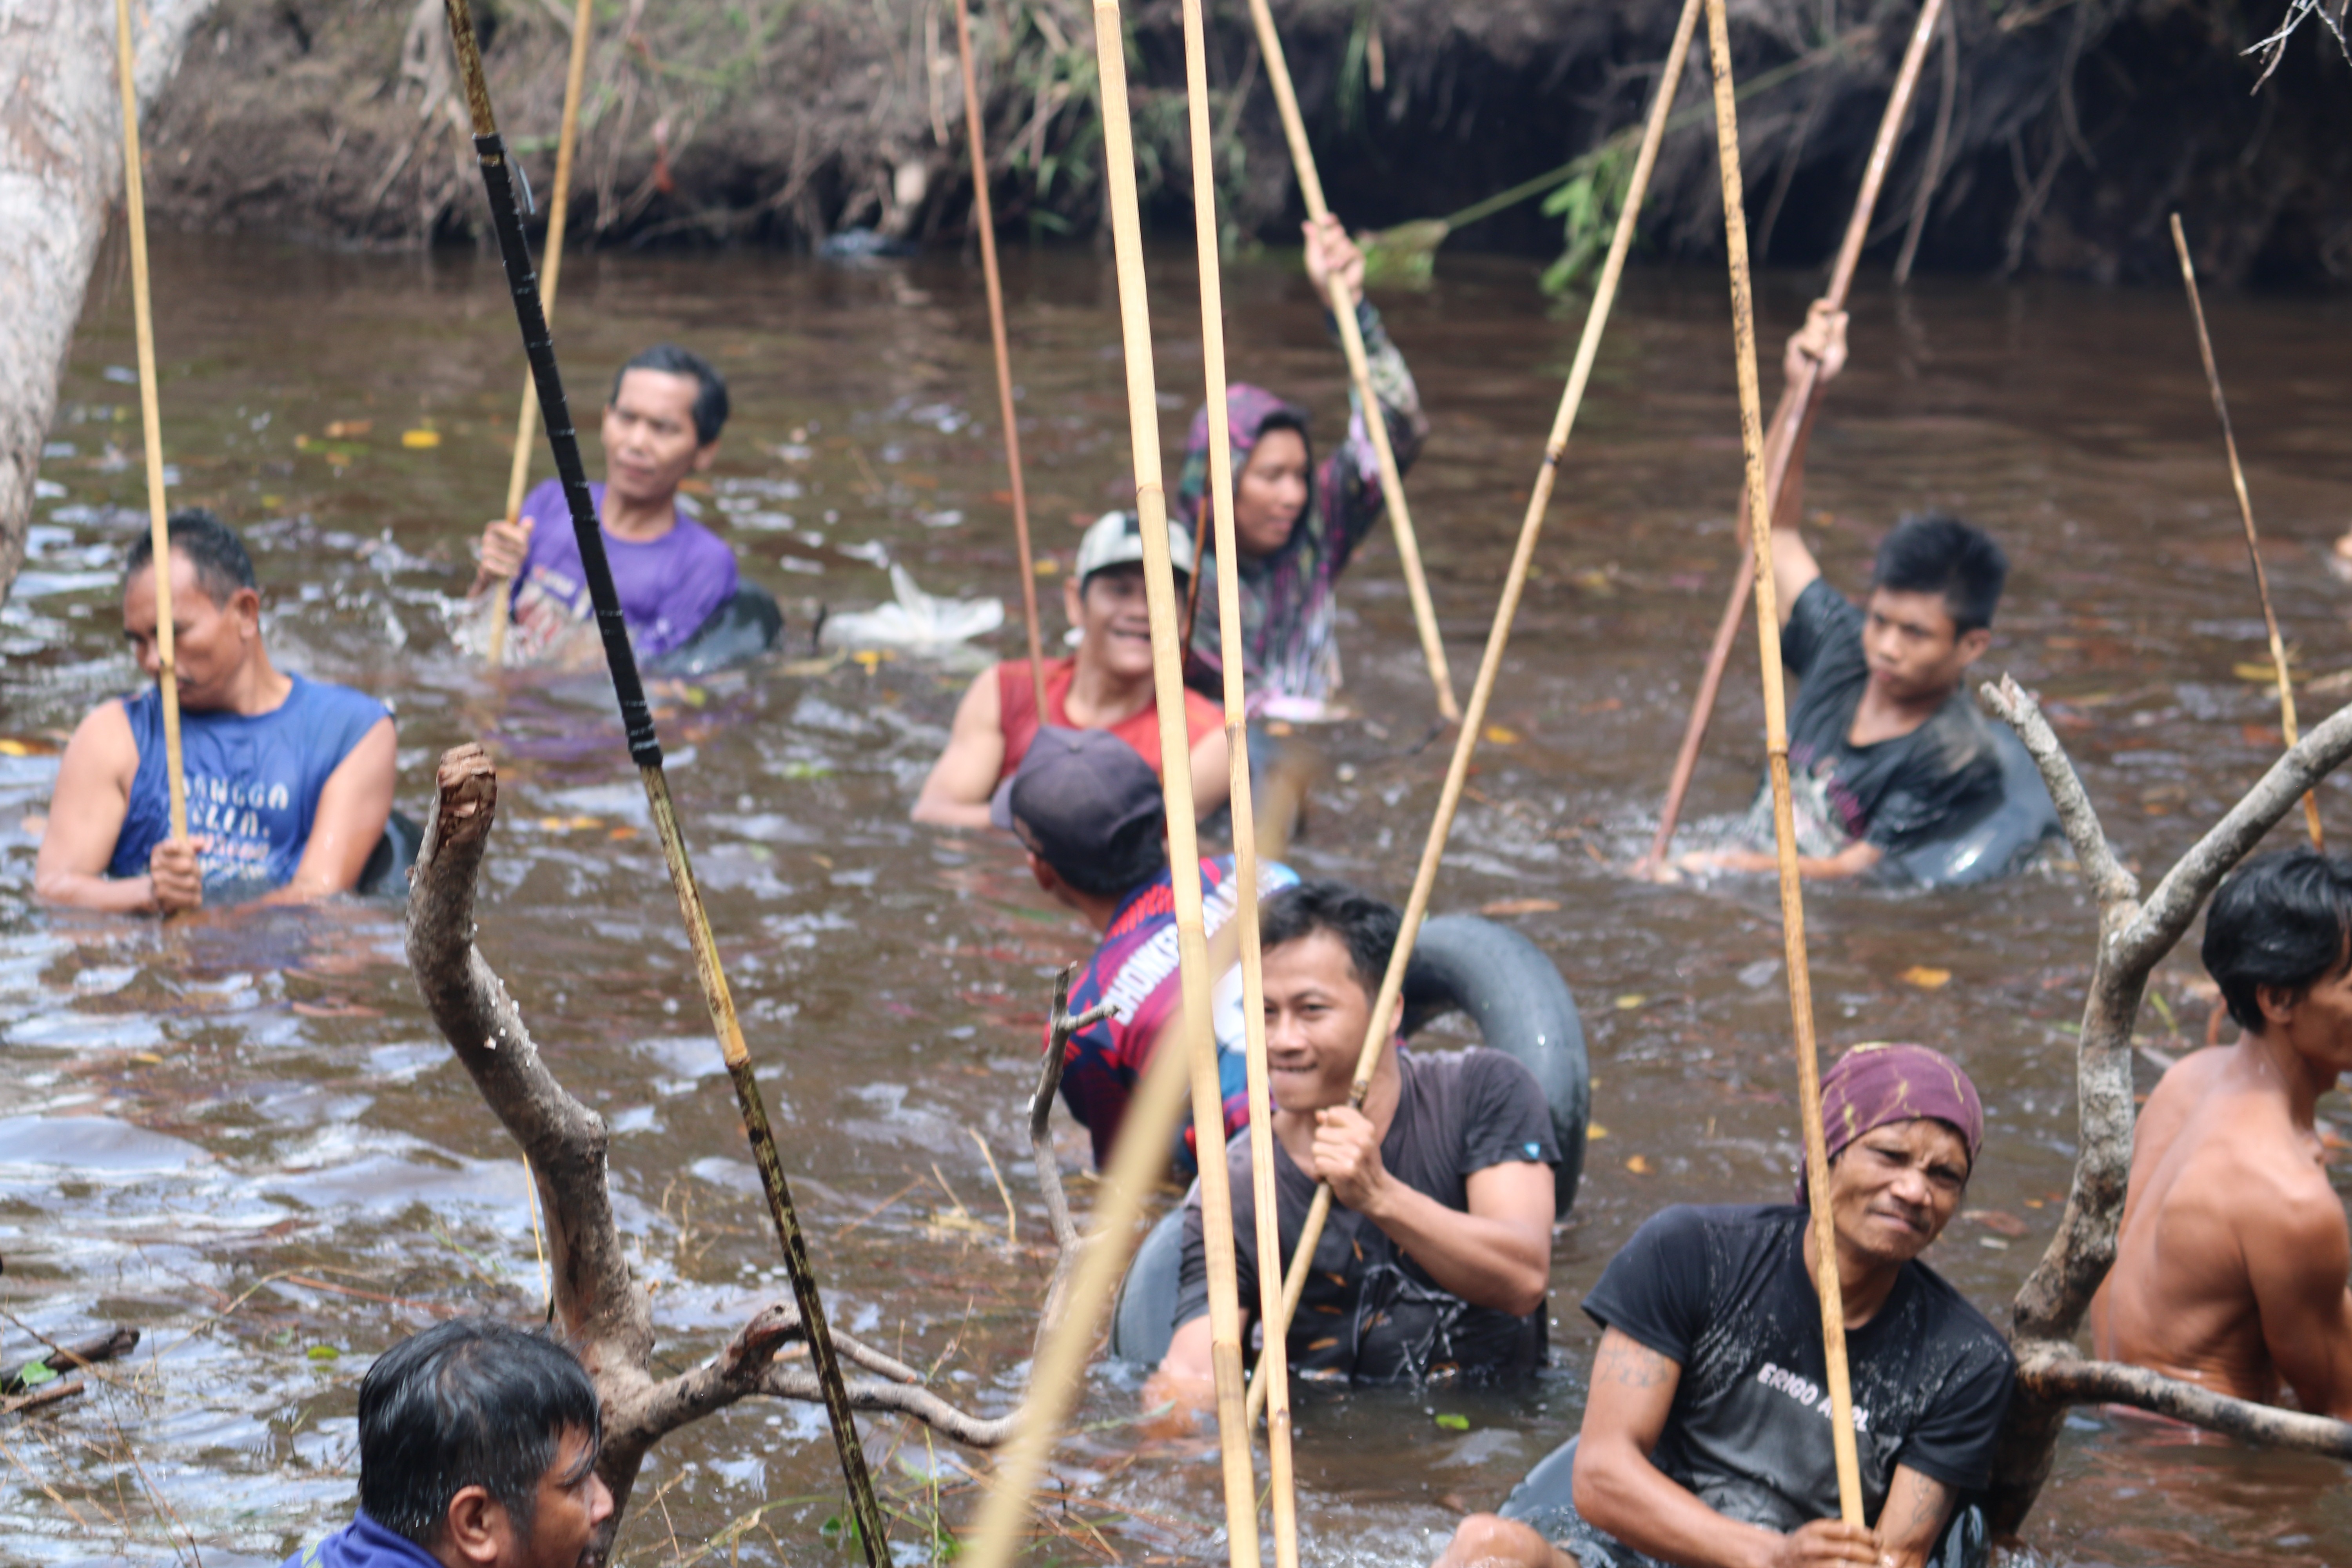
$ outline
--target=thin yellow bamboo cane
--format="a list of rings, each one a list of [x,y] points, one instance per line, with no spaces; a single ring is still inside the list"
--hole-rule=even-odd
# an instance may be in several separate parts
[[[1344,281],[1336,275],[1329,281],[1329,296],[1351,378],[1377,460],[1385,501],[1441,715],[1449,722],[1459,721],[1460,713],[1398,467],[1383,414],[1372,387],[1354,299]],[[1249,0],[1252,16],[1308,216],[1319,225],[1329,215],[1281,43],[1266,0]]]
[[[1244,661],[1237,656],[1221,660],[1237,896],[1234,923],[1238,935],[1245,1038],[1247,1102],[1261,1323],[1275,1324],[1281,1317],[1280,1242],[1258,919],[1259,869],[1247,740]],[[1222,291],[1221,263],[1202,0],[1183,0],[1182,10],[1209,438],[1210,508],[1220,561],[1237,562]],[[1271,1509],[1277,1568],[1298,1568],[1298,1542],[1286,1346],[1282,1333],[1268,1332],[1259,1367],[1260,1402],[1266,1405]],[[1238,571],[1218,573],[1220,647],[1234,651],[1244,647]],[[1213,1157],[1205,1133],[1200,1144],[1203,1167]],[[1201,580],[1197,551],[1192,589],[1197,595]],[[1245,1417],[1237,1425],[1245,1443],[1250,1423]]]
[[[1359,1060],[1350,1102],[1360,1110],[1393,1021],[1410,954],[1424,914],[1551,497],[1559,466],[1567,447],[1618,287],[1693,36],[1701,0],[1685,0],[1619,217],[1533,489],[1438,805]],[[1295,1312],[1332,1201],[1329,1187],[1319,1184],[1286,1275],[1278,1311],[1266,1333],[1266,1352],[1274,1352]],[[1254,1387],[1249,1415],[1254,1420],[1260,1400]]]
[[[1864,1525],[1836,1240],[1831,1215],[1819,1071],[1790,787],[1784,680],[1771,553],[1771,531],[1755,342],[1753,301],[1725,0],[1706,0],[1732,302],[1736,363],[1755,584],[1755,598],[1776,835],[1786,963],[1798,1073],[1811,1223],[1832,1411],[1832,1431],[1842,1515],[1850,1525]]]
[[[2290,750],[2298,741],[2298,726],[2288,662],[2269,591],[2248,489],[2234,439],[2233,430],[2201,306],[2201,300],[2192,259],[2178,212],[2170,216],[2171,230],[2195,323],[2203,365],[2221,429],[2248,552],[2265,622],[2280,704],[2284,743]],[[2324,849],[2323,829],[2315,791],[2306,791],[2303,802],[2308,834],[2315,850]]]
[[[974,188],[973,223],[978,232],[991,326],[1019,563],[1034,706],[1039,723],[1046,722],[1047,706],[1034,568],[1009,357],[1008,337],[993,226],[982,118],[965,0],[952,0],[965,103],[966,127]]]
[[[150,521],[160,696],[165,748],[171,837],[177,842],[188,837],[186,795],[182,753],[166,497],[145,226],[134,61],[128,0],[116,0],[117,62],[123,116],[124,198],[131,262],[133,304]]]
[[[594,0],[579,0],[574,16],[555,174],[541,271],[542,305],[551,317],[554,308],[568,216],[569,196]],[[528,369],[519,411],[505,514],[509,525],[518,522],[528,488],[530,454],[535,440],[538,406],[535,386]],[[504,666],[510,616],[509,579],[493,581],[491,616],[485,660],[493,670]]]

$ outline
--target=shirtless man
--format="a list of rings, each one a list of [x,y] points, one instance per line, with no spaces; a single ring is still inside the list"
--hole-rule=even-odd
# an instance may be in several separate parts
[[[1041,727],[1108,731],[1133,748],[1158,775],[1161,758],[1139,525],[1133,512],[1110,512],[1087,529],[1065,589],[1065,611],[1081,637],[1074,655],[1045,661],[1046,713],[1039,714],[1028,660],[1004,660],[977,677],[958,706],[948,744],[928,777],[910,815],[916,822],[966,827],[991,826],[991,798],[1018,768]],[[1229,787],[1226,742],[1219,706],[1189,689],[1184,695],[1190,773],[1197,812],[1205,817],[1224,804]],[[1184,525],[1171,521],[1168,530],[1178,595],[1186,590],[1193,543]]]
[[[2212,900],[2201,956],[2242,1033],[2236,1044],[2196,1051],[2168,1070],[2140,1115],[2115,1264],[2091,1310],[2095,1352],[2241,1398],[2277,1405],[2289,1389],[2301,1410],[2352,1420],[2352,1245],[2343,1205],[2326,1176],[2314,1105],[2352,1065],[2352,861],[2299,850],[2263,857],[2240,868]]]

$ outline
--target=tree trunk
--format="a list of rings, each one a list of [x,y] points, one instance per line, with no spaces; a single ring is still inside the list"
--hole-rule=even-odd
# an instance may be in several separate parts
[[[22,564],[40,451],[54,414],[60,374],[81,310],[92,263],[123,181],[114,11],[110,0],[0,0],[0,600]],[[190,33],[212,0],[136,0],[131,8],[140,102],[149,107],[176,68]]]

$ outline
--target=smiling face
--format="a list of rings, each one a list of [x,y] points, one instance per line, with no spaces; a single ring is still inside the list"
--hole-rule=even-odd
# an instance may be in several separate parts
[[[1866,606],[1863,642],[1871,680],[1887,699],[1905,703],[1942,699],[1958,686],[1967,667],[1988,648],[1991,633],[1985,627],[1959,633],[1941,593],[1900,591],[1881,587],[1874,590]]]
[[[1329,930],[1316,929],[1306,935],[1266,950],[1262,959],[1270,1091],[1276,1108],[1295,1115],[1347,1104],[1374,998],[1356,971],[1346,942]]]
[[[1843,1249],[1879,1266],[1896,1267],[1916,1258],[1934,1241],[1957,1211],[1969,1175],[1969,1158],[1962,1134],[1944,1121],[1925,1118],[1886,1124],[1861,1135],[1844,1149],[1830,1168],[1828,1188],[1833,1226]]]
[[[1234,511],[1236,546],[1246,556],[1262,556],[1280,549],[1289,539],[1307,498],[1307,447],[1300,433],[1285,426],[1265,430],[1235,479]]]
[[[606,459],[606,487],[630,504],[657,504],[668,499],[690,474],[711,466],[719,442],[700,443],[692,414],[700,385],[693,375],[639,368],[627,371],[604,413],[601,434]]]
[[[1152,669],[1150,623],[1142,568],[1139,563],[1105,568],[1088,576],[1083,584],[1066,584],[1065,610],[1081,633],[1080,659],[1093,663],[1116,679],[1129,679],[1149,676]],[[1181,596],[1189,579],[1178,573],[1175,581]]]
[[[258,596],[254,590],[240,587],[222,605],[204,586],[192,562],[176,547],[170,554],[174,654],[180,702],[194,711],[226,706],[236,678],[259,647]],[[122,600],[123,631],[142,670],[152,680],[161,673],[154,573],[151,565],[126,582]]]

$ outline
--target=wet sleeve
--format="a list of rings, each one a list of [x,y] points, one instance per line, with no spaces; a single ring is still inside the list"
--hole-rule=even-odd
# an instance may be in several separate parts
[[[1645,1222],[1607,1267],[1600,1281],[1581,1303],[1586,1313],[1603,1327],[1616,1329],[1658,1354],[1686,1366],[1706,1324],[1709,1296],[1705,1224],[1698,1213],[1685,1205],[1669,1207]]]
[[[519,515],[532,521],[532,531],[526,544],[522,566],[509,585],[509,603],[518,602],[530,577],[533,566],[547,557],[553,537],[570,537],[572,527],[560,479],[545,479],[527,493]]]
[[[1333,524],[1329,546],[1342,561],[1384,516],[1386,504],[1377,458],[1359,395],[1350,388],[1350,420],[1345,442],[1326,464],[1321,479]],[[1358,301],[1358,324],[1364,342],[1369,378],[1389,435],[1400,475],[1409,471],[1426,439],[1430,426],[1408,365],[1386,331],[1379,313],[1369,301]]]
[[[1255,1206],[1245,1130],[1227,1143],[1226,1161],[1233,1202],[1238,1301],[1244,1325],[1255,1319],[1260,1287],[1256,1266]],[[1209,1313],[1201,1187],[1196,1179],[1185,1199],[1181,1258],[1173,1327],[1178,1328]]]
[[[667,592],[661,615],[667,626],[667,636],[646,638],[638,650],[641,658],[650,659],[690,641],[710,617],[735,595],[739,580],[737,564],[732,549],[699,523],[680,521],[679,532],[692,529],[690,552],[683,552],[679,569]]]
[[[1801,678],[1824,656],[1851,642],[1856,660],[1860,659],[1859,639],[1863,618],[1860,611],[1823,578],[1819,577],[1801,594],[1781,633],[1782,660],[1788,672]]]
[[[1903,853],[1927,841],[1970,827],[1999,803],[2002,787],[1999,761],[1977,727],[1944,712],[1917,732],[1901,770],[1872,808],[1864,837],[1888,853]]]
[[[1895,1456],[1895,1463],[1962,1491],[1979,1490],[1989,1485],[1993,1456],[2015,1376],[2008,1347],[1988,1337],[1960,1363],[1920,1423],[1913,1429]]]
[[[1532,1074],[1518,1060],[1503,1051],[1481,1048],[1463,1054],[1463,1103],[1465,1119],[1460,1173],[1465,1175],[1502,1163],[1533,1162],[1557,1165],[1560,1157],[1547,1100]]]

